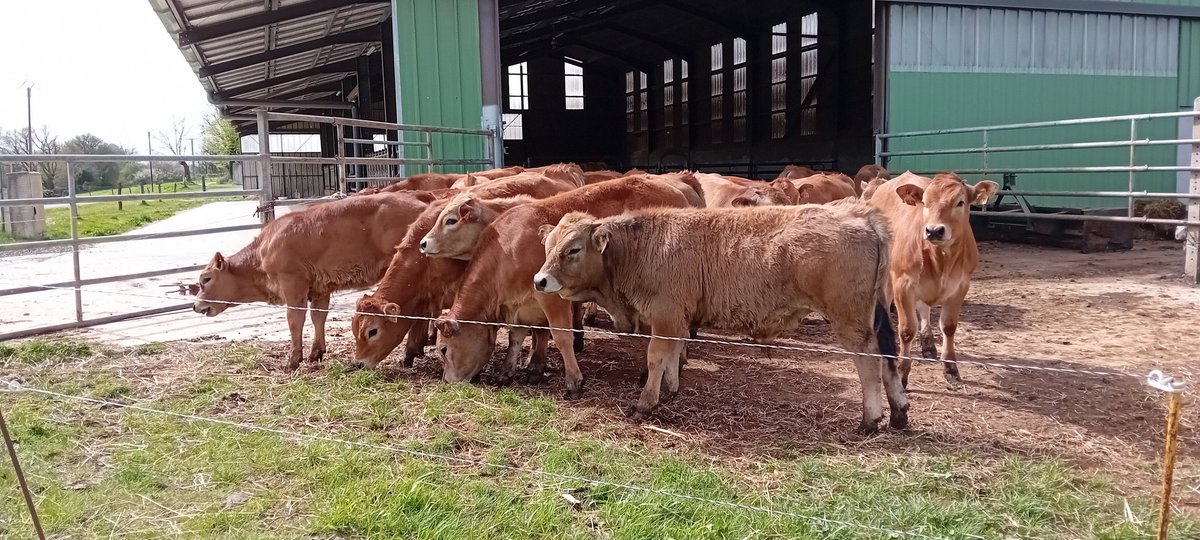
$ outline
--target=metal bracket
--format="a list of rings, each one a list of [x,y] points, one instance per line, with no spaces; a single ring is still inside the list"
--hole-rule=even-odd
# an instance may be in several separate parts
[[[1153,388],[1169,393],[1182,393],[1184,386],[1184,381],[1176,381],[1174,377],[1167,375],[1160,370],[1156,369],[1150,372],[1147,376],[1147,384]]]

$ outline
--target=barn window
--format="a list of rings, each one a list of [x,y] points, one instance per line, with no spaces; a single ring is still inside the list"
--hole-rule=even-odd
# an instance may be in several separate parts
[[[688,106],[689,96],[688,69],[688,62],[685,60],[680,60],[680,89],[679,93],[680,111],[680,123],[686,126],[689,122],[689,110]]]
[[[718,43],[711,46],[711,89],[710,96],[712,144],[720,144],[722,140],[724,109],[724,75],[722,71],[723,66],[724,44]]]
[[[630,71],[625,73],[625,91],[626,105],[625,109],[626,115],[626,133],[633,133],[636,128],[635,89],[635,72]]]
[[[745,39],[739,37],[734,39],[733,46],[734,53],[733,58],[733,142],[742,142],[746,140],[746,132],[747,124],[746,120],[748,107],[747,98],[748,69],[747,64],[747,44]]]
[[[505,113],[502,116],[503,129],[501,137],[505,140],[523,140],[523,115],[519,113]]]
[[[528,70],[526,61],[521,63],[508,66],[508,105],[510,110],[527,110],[529,107],[529,93]]]
[[[786,136],[787,72],[787,22],[772,26],[771,65],[771,113],[770,122],[772,139],[779,139]]]
[[[800,124],[799,131],[801,135],[812,135],[816,133],[816,114],[818,102],[814,88],[818,75],[818,13],[811,13],[801,18],[801,49],[800,53],[801,71],[801,97]]]
[[[583,66],[580,61],[566,57],[564,63],[565,103],[566,110],[583,110],[584,104]]]
[[[648,74],[644,72],[639,72],[638,98],[639,102],[639,130],[644,131],[648,130],[649,108]]]
[[[663,114],[663,127],[670,127],[674,125],[675,85],[674,87],[674,59],[663,61],[663,83],[662,92]]]

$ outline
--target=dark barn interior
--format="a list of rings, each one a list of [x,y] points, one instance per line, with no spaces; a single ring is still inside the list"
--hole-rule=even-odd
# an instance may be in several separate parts
[[[816,169],[854,170],[872,160],[874,106],[872,1],[866,0],[833,1],[725,0],[628,0],[609,2],[594,0],[501,0],[499,8],[506,163],[534,166],[563,161],[602,161],[615,170],[636,167],[650,171],[692,168],[757,177],[773,177],[787,164],[804,164]],[[582,71],[582,92],[577,77]]]

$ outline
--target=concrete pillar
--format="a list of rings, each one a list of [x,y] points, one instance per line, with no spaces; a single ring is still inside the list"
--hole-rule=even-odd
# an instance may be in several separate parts
[[[4,208],[3,219],[3,229],[16,239],[38,240],[42,238],[45,228],[45,212],[44,205],[30,205]],[[3,198],[10,199],[43,198],[42,176],[41,172],[16,172],[5,175],[3,182]]]

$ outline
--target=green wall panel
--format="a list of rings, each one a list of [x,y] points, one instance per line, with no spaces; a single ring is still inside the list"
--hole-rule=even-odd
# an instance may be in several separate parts
[[[481,127],[482,103],[478,0],[393,0],[393,19],[396,23],[397,91],[400,102],[400,123],[476,129]],[[434,154],[436,158],[450,159],[479,158],[484,155],[484,143],[481,137],[456,135],[434,135]],[[482,167],[436,167],[437,172],[458,172],[476,170]],[[424,157],[417,149],[408,148],[409,157]],[[425,171],[410,167],[406,173],[411,174]],[[416,140],[418,135],[412,134],[407,139]]]
[[[1179,107],[1192,107],[1196,97],[1200,95],[1200,20],[1181,20],[1178,84]],[[1199,6],[1200,0],[1194,0]]]
[[[1013,74],[891,72],[888,81],[888,132],[897,132],[1003,124],[1177,110],[1180,83],[1174,77],[1151,77]],[[1130,162],[1128,148],[999,153],[988,154],[988,167],[1124,166]],[[1058,143],[1129,139],[1130,129],[1128,122],[996,132],[989,134],[989,146]],[[1036,190],[1124,190],[1128,185],[1127,173],[1065,173],[1056,174],[1018,174],[1017,188]],[[983,167],[982,154],[965,155],[893,157],[887,165],[891,171],[942,171]],[[910,150],[983,146],[981,133],[894,140],[890,145],[890,150]],[[1123,199],[1039,197],[1030,202],[1040,205],[1090,208],[1126,206]],[[1134,189],[1152,191],[1175,191],[1175,173],[1137,173]],[[1174,139],[1178,123],[1173,118],[1139,123],[1138,138]],[[1174,147],[1147,147],[1136,149],[1135,164],[1175,165]]]

